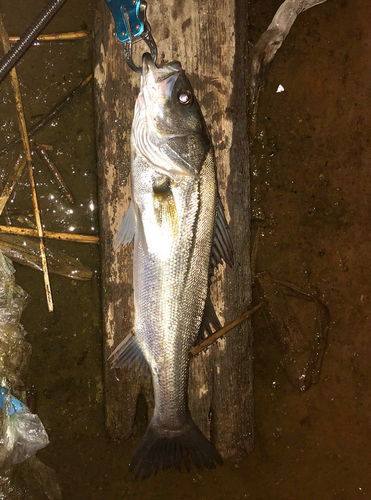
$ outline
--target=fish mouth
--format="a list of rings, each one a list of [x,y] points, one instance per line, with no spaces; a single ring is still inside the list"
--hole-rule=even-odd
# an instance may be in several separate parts
[[[150,54],[148,53],[144,53],[142,59],[142,87],[146,85],[151,81],[154,83],[159,83],[174,75],[178,75],[184,71],[179,61],[173,61],[161,67],[157,67]]]
[[[162,99],[167,100],[171,97],[172,90],[179,76],[184,73],[180,62],[175,61],[158,68],[149,53],[145,53],[142,58],[142,70],[140,94],[143,96],[143,104],[148,117],[155,102]]]

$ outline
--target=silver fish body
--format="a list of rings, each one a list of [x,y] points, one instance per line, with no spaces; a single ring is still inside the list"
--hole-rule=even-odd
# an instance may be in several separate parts
[[[213,468],[221,459],[211,444],[203,435],[191,418],[187,403],[189,352],[198,337],[208,295],[210,263],[217,214],[217,190],[213,149],[201,111],[194,96],[192,88],[179,63],[171,63],[161,68],[156,67],[148,54],[143,57],[143,70],[140,93],[137,100],[131,138],[132,158],[131,171],[132,201],[118,234],[116,245],[128,243],[134,235],[133,273],[135,317],[134,334],[128,335],[112,355],[112,363],[117,367],[144,358],[151,371],[155,397],[154,414],[146,433],[134,455],[130,466],[145,478],[160,467],[180,467],[182,459],[188,469],[190,457],[198,467]]]
[[[147,250],[143,249],[142,241],[137,237],[134,244],[134,274],[135,334],[139,345],[151,369],[156,403],[153,423],[170,431],[177,431],[184,425],[188,417],[186,400],[189,353],[199,331],[208,290],[208,280],[210,253],[214,225],[216,197],[214,165],[211,152],[206,158],[198,177],[189,177],[165,187],[165,194],[153,194],[153,185],[164,180],[153,167],[136,158],[133,163],[132,185],[134,198],[141,215]],[[159,201],[169,207],[157,207],[154,197],[164,199]],[[167,188],[171,194],[166,193]]]

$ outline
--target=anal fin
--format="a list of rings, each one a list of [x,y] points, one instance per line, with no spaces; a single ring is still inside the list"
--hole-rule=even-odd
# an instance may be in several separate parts
[[[121,368],[125,366],[131,366],[132,364],[137,362],[142,367],[147,369],[149,368],[142,351],[138,344],[136,339],[134,333],[131,331],[109,356],[108,360],[111,364],[111,368]]]

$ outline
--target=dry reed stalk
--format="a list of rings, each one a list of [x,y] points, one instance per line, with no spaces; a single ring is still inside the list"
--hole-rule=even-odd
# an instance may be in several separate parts
[[[251,309],[247,311],[233,321],[211,335],[204,340],[189,351],[190,356],[194,356],[200,352],[208,347],[217,340],[251,316],[256,312],[264,305],[261,301],[260,303]]]
[[[28,132],[28,137],[30,138],[56,116],[73,98],[85,88],[88,83],[92,80],[93,74],[91,74],[81,82],[50,110],[50,112],[31,128]],[[22,142],[22,139],[16,139],[3,148],[0,152],[0,157],[7,153],[14,147],[18,144]]]
[[[74,199],[68,188],[59,171],[54,163],[49,157],[47,153],[45,148],[41,145],[35,143],[35,148],[39,155],[44,161],[53,174],[60,187],[62,191],[70,202],[70,203],[74,204]]]
[[[40,35],[34,40],[40,42],[57,41],[66,41],[83,39],[87,38],[89,34],[88,31],[82,31],[60,33],[56,33]],[[17,36],[9,36],[10,43],[16,43],[21,38]]]
[[[1,215],[9,198],[13,192],[14,188],[22,174],[26,165],[26,160],[22,158],[22,154],[18,159],[14,168],[13,172],[7,181],[5,186],[0,196],[0,215]]]
[[[32,197],[34,212],[37,228],[42,264],[47,303],[49,312],[52,312],[54,308],[53,303],[48,269],[44,242],[43,237],[43,232],[37,197],[33,171],[31,152],[26,125],[18,77],[15,67],[10,72],[11,82],[15,98],[18,122],[24,149],[26,154],[28,171],[29,171],[30,184],[32,192]],[[9,35],[8,35],[1,12],[0,15],[0,37],[3,48],[5,52],[10,51]]]
[[[99,237],[94,235],[86,235],[69,233],[48,231],[44,231],[43,234],[44,238],[75,242],[84,243],[99,244]],[[14,234],[19,235],[25,236],[38,237],[38,232],[36,229],[28,228],[24,228],[12,226],[6,226],[0,225],[0,233]]]

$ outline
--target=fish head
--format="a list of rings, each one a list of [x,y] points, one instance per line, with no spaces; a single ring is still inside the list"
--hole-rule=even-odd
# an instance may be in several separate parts
[[[162,173],[174,178],[196,177],[200,172],[206,156],[211,146],[211,142],[203,116],[192,87],[179,62],[171,62],[161,67],[157,67],[149,54],[144,54],[142,64],[141,87],[136,106],[132,137],[132,144],[136,150],[150,162]]]

